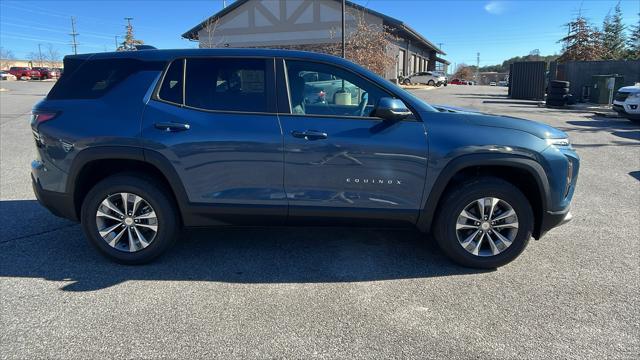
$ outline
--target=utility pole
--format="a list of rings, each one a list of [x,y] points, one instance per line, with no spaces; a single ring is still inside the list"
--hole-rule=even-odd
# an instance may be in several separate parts
[[[342,11],[341,24],[342,30],[341,28],[342,42],[342,58],[346,58],[346,41],[345,34],[346,30],[345,21],[345,17],[346,7],[345,0],[342,0]]]
[[[441,51],[442,49],[442,45],[445,44],[441,42],[437,44],[439,45],[438,46]]]
[[[115,35],[115,48],[116,52],[119,46],[118,41],[118,35]]]
[[[77,46],[78,44],[76,40],[76,36],[80,35],[76,32],[75,27],[75,17],[72,16],[71,19],[72,32],[70,34],[72,37],[72,43],[71,43],[74,54],[77,55]]]
[[[42,61],[43,59],[41,49],[41,45],[39,42],[38,46],[39,54],[38,62],[39,60],[39,66],[41,67],[43,66]]]
[[[226,5],[226,0],[223,0],[223,8],[226,8],[227,4]]]
[[[477,55],[476,68],[476,79],[475,79],[478,84],[479,82],[479,68],[480,58],[480,54],[478,51]]]

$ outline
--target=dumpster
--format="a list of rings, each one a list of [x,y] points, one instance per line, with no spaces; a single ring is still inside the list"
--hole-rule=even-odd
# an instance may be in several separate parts
[[[616,74],[612,75],[592,75],[592,86],[590,94],[590,102],[598,104],[610,104],[610,99],[611,94],[615,94],[618,89],[623,86],[624,78],[619,75]],[[610,85],[613,85],[612,91],[612,93]]]

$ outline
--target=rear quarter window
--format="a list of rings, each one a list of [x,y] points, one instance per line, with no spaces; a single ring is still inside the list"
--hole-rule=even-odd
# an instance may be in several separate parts
[[[62,76],[47,96],[48,99],[56,100],[63,99],[95,99],[103,96],[112,89],[136,72],[146,70],[161,70],[163,64],[155,62],[147,62],[135,59],[100,59],[98,60],[86,60],[71,73],[67,73]]]

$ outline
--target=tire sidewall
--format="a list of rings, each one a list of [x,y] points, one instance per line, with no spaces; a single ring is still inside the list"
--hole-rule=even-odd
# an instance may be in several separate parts
[[[516,188],[507,182],[496,182],[496,185],[480,181],[474,184],[468,184],[462,187],[465,191],[457,191],[449,198],[442,210],[438,219],[439,230],[437,235],[437,239],[443,251],[458,263],[467,266],[482,268],[495,268],[509,263],[520,255],[528,243],[533,231],[533,213],[527,198]],[[460,245],[456,235],[455,226],[460,213],[469,203],[484,197],[495,197],[505,201],[512,206],[518,217],[519,228],[513,243],[505,250],[498,255],[486,257],[476,256],[468,252]]]
[[[89,242],[109,258],[120,263],[131,264],[139,264],[147,262],[157,257],[173,244],[176,237],[177,223],[172,203],[154,182],[130,176],[115,176],[106,179],[97,184],[87,195],[83,204],[81,212],[82,227]],[[120,193],[121,192],[131,193],[140,196],[149,203],[156,213],[158,221],[158,230],[155,238],[149,246],[141,250],[131,253],[121,251],[111,247],[99,234],[96,222],[96,212],[101,202],[110,194]]]

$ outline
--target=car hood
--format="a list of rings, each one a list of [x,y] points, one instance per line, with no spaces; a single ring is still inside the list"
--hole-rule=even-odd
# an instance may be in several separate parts
[[[624,92],[633,93],[640,92],[640,86],[625,86],[627,87],[622,87],[618,89],[618,92]]]
[[[481,113],[476,111],[448,106],[436,105],[432,106],[441,112],[454,113],[458,114],[467,122],[475,125],[511,129],[527,132],[542,139],[549,139],[566,138],[569,136],[566,133],[543,123],[528,120],[509,116],[500,116]]]

